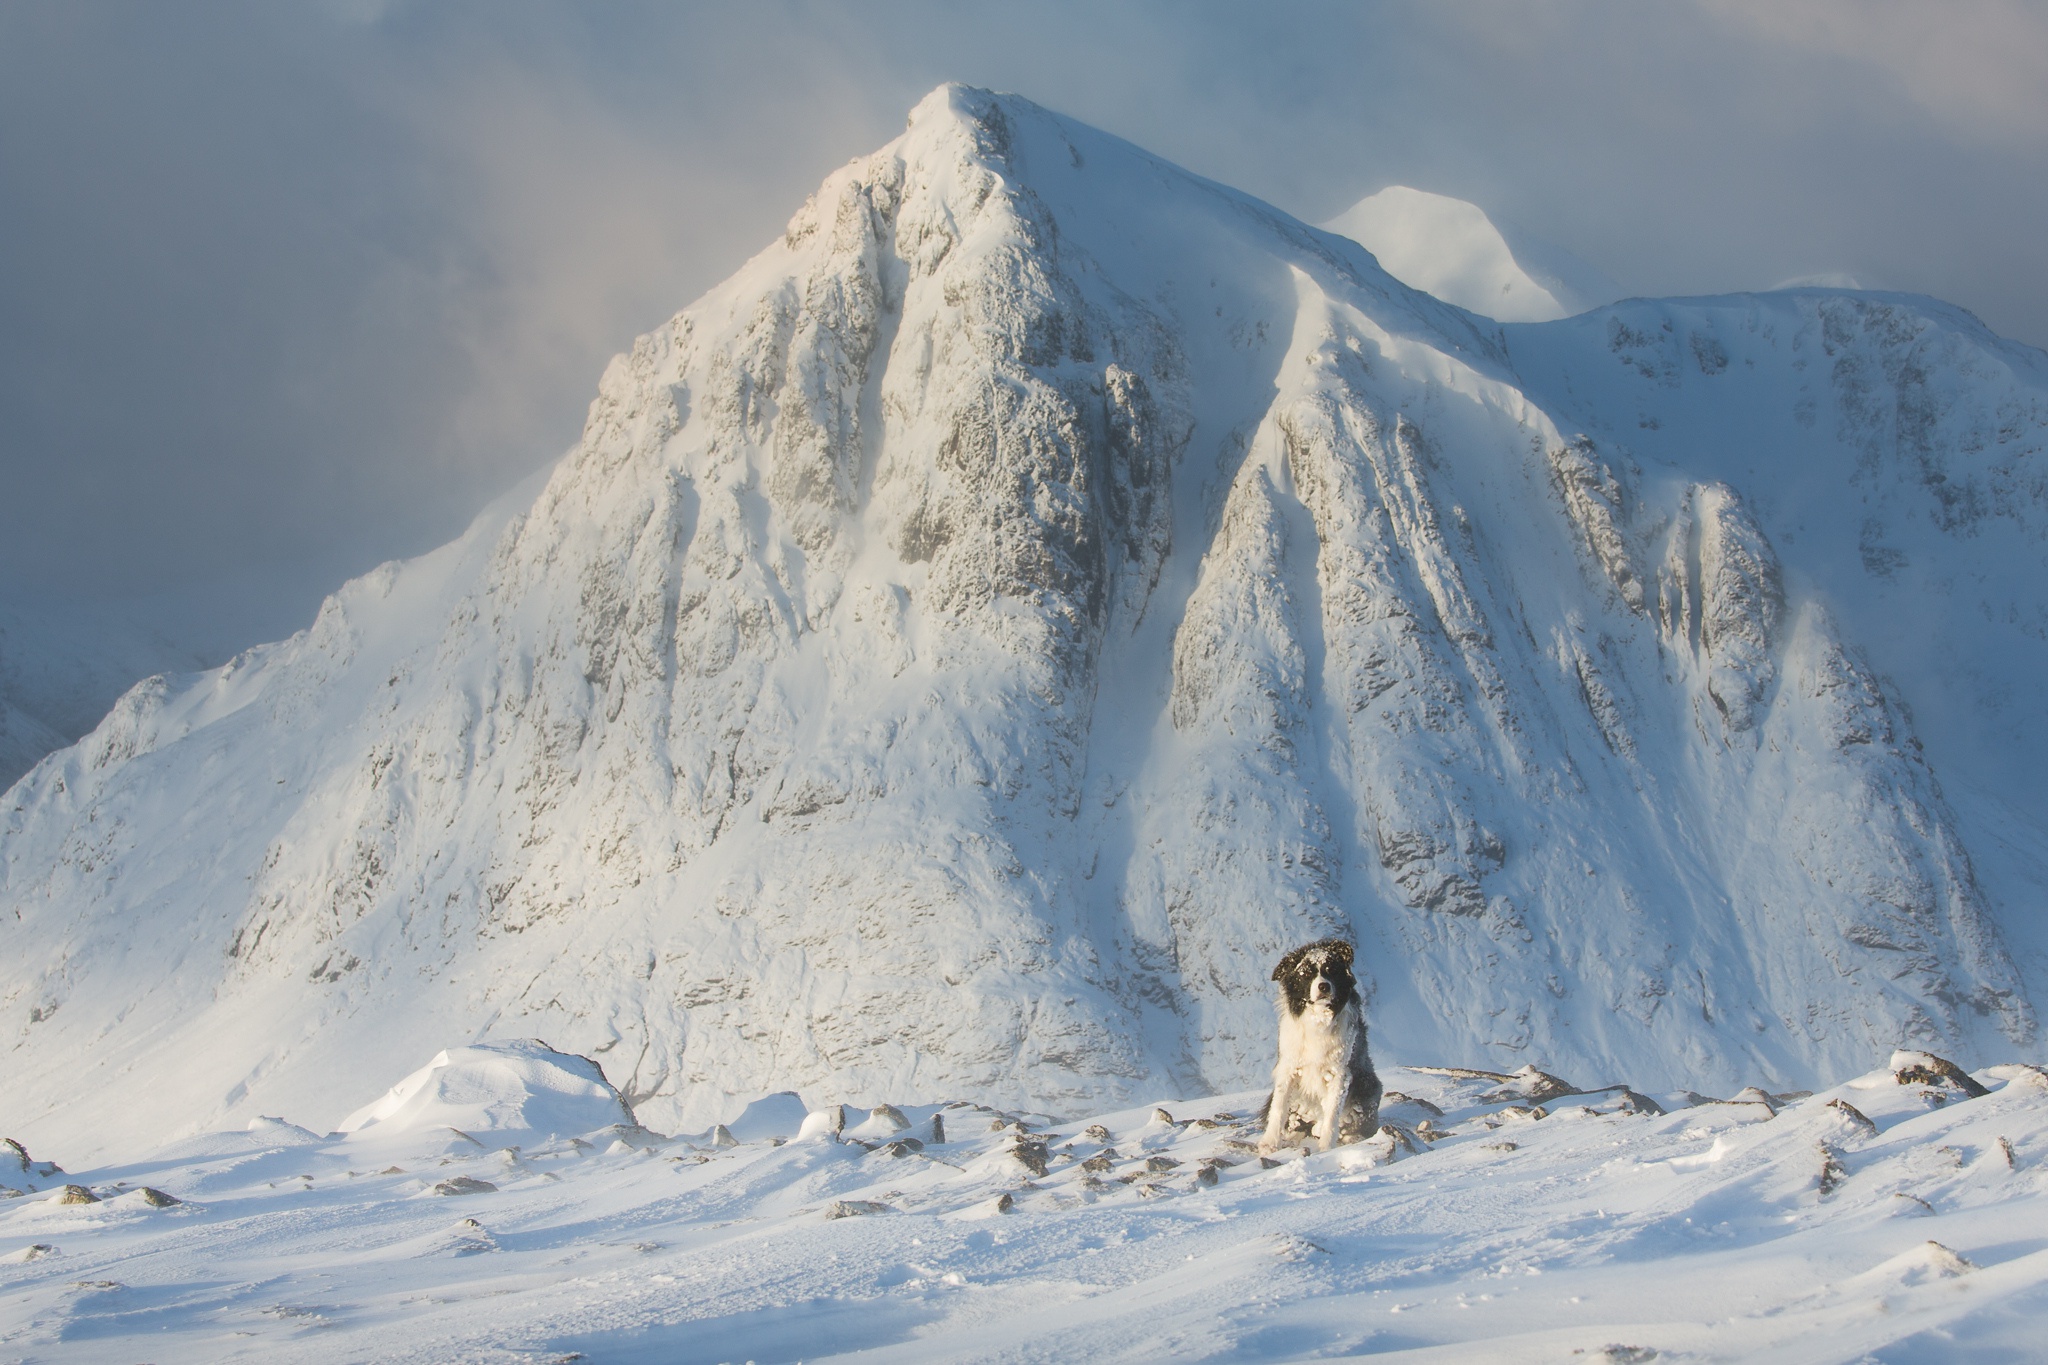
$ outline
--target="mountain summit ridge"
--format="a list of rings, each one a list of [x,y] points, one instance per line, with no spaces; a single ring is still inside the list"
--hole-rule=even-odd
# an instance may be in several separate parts
[[[1267,971],[1280,950],[1333,931],[1356,934],[1380,1046],[1397,1058],[1545,1064],[1653,1084],[1809,1083],[1903,1040],[1961,1054],[2036,1046],[2037,944],[1985,884],[1904,708],[1815,584],[1787,569],[1743,479],[1647,447],[1731,421],[1704,386],[1783,380],[1757,430],[1845,450],[1884,540],[1930,489],[1983,483],[2004,500],[1956,554],[2045,509],[2041,379],[1900,302],[1812,291],[1686,306],[1630,303],[1558,323],[1502,327],[1406,288],[1353,245],[1018,98],[946,85],[922,101],[897,142],[832,174],[766,251],[607,367],[579,445],[445,549],[348,584],[307,632],[191,680],[143,684],[79,745],[48,758],[11,790],[0,831],[0,905],[18,945],[0,979],[23,1129],[36,1141],[117,1147],[252,1110],[320,1111],[442,1045],[506,1033],[597,1056],[647,1124],[701,1128],[769,1089],[874,1101],[969,1094],[1058,1113],[1167,1086],[1217,1092],[1250,1083],[1271,1059]],[[1815,414],[1877,411],[1905,385],[1949,403],[1863,451]],[[1948,420],[2009,435],[1944,454],[1942,485],[1913,446]],[[1912,377],[1893,352],[1932,328],[1950,357]],[[2014,627],[1982,665],[2019,676],[2033,637]]]

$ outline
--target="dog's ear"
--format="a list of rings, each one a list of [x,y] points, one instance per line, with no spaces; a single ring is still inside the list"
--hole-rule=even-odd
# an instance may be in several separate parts
[[[1354,962],[1354,948],[1352,944],[1342,941],[1334,941],[1330,947],[1330,952],[1348,968]]]
[[[1285,954],[1273,970],[1271,979],[1275,981],[1281,981],[1292,971],[1300,957],[1302,949],[1296,949]]]

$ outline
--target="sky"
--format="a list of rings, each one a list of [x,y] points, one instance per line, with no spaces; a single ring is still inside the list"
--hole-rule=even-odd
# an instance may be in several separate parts
[[[1566,247],[1635,294],[1712,294],[1831,274],[1962,303],[2007,337],[2048,344],[2048,4],[1986,0],[1552,0],[1548,3],[1113,3],[524,3],[520,0],[326,0],[296,5],[0,0],[0,604],[119,610],[211,655],[297,630],[346,577],[448,541],[488,501],[574,442],[604,362],[768,244],[825,173],[893,138],[919,97],[946,79],[1016,91],[1316,222],[1395,182],[1472,200],[1524,233]]]

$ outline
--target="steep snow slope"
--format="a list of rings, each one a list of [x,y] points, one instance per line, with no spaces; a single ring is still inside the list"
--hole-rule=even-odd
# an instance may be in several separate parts
[[[1905,1041],[1977,1058],[2037,1050],[2024,904],[1974,872],[1980,839],[1955,811],[1916,735],[1920,680],[1864,653],[1901,603],[1934,618],[1945,564],[2000,564],[2013,614],[1953,628],[1965,669],[2024,706],[2041,625],[2042,361],[1935,304],[1820,293],[1620,308],[1544,327],[1502,328],[1399,285],[1358,248],[1018,99],[946,86],[921,103],[899,141],[833,175],[764,254],[609,367],[579,446],[442,551],[349,584],[306,633],[194,680],[138,687],[85,742],[40,764],[0,811],[1,992],[12,1121],[32,1143],[91,1153],[280,1108],[328,1124],[426,1037],[531,1036],[599,1056],[651,1126],[704,1126],[736,1096],[797,1087],[819,1099],[965,1095],[1067,1113],[1168,1083],[1191,1094],[1253,1084],[1271,1056],[1267,970],[1282,948],[1329,931],[1358,934],[1383,1051],[1511,1069],[1525,1057],[1654,1086],[1803,1085]],[[1834,573],[1838,534],[1783,521],[1796,489],[1926,553],[1926,576]],[[2038,850],[2039,798],[1974,767],[1995,746],[1935,748],[1998,804],[2011,847]],[[1924,517],[1979,484],[2005,508],[1974,530]],[[1834,314],[1870,319],[1850,341],[1831,340]],[[1787,401],[1733,404],[1747,382]]]
[[[1623,291],[1559,249],[1531,241],[1512,242],[1477,204],[1397,184],[1365,197],[1322,227],[1365,245],[1383,268],[1406,284],[1467,309],[1502,321],[1542,322],[1582,312],[1618,297]]]
[[[11,784],[40,759],[89,732],[122,694],[142,678],[161,672],[189,672],[200,668],[200,660],[147,629],[112,614],[77,607],[32,611],[15,604],[0,603],[0,790]]]

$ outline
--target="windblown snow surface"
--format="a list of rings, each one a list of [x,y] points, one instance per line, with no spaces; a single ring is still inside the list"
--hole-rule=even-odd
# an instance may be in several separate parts
[[[1555,1075],[1392,1068],[1381,1135],[1329,1153],[1257,1156],[1256,1091],[1060,1121],[962,1103],[807,1110],[792,1094],[765,1096],[710,1131],[668,1139],[624,1121],[583,1060],[519,1043],[451,1050],[387,1095],[382,1122],[320,1136],[273,1117],[82,1175],[0,1156],[0,1183],[32,1191],[0,1205],[0,1356],[12,1360],[629,1362],[1286,1360],[1931,1362],[2038,1359],[2048,1272],[2048,1072],[1999,1065],[1969,1076],[1913,1052],[1821,1095],[1581,1093]],[[470,1128],[446,1125],[451,1109],[412,1101],[451,1094]]]
[[[537,1035],[601,1062],[649,1129],[698,1132],[766,1092],[827,1103],[983,1104],[1066,1117],[1255,1087],[1272,1063],[1271,962],[1308,938],[1355,935],[1381,1059],[1624,1079],[1646,1091],[1787,1092],[1836,1084],[1903,1046],[1981,1065],[2042,1059],[2034,1002],[2048,973],[2048,809],[2037,775],[2048,763],[2048,359],[1926,298],[1821,290],[1619,304],[1558,322],[1501,324],[1407,288],[1358,247],[1017,98],[946,86],[922,102],[897,142],[834,173],[765,252],[608,368],[580,444],[444,549],[348,583],[304,633],[202,674],[138,685],[83,742],[43,759],[0,804],[0,1009],[7,1132],[75,1164],[139,1160],[169,1141],[281,1113],[324,1133],[434,1044]]]

